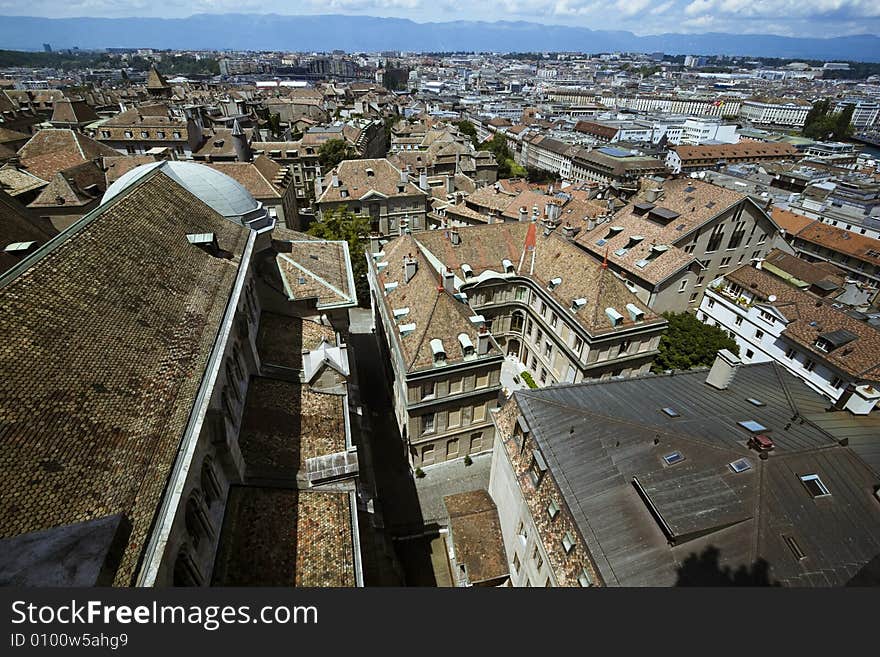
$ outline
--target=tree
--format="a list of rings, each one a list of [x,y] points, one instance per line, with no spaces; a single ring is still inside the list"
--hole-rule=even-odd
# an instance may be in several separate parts
[[[839,140],[851,136],[853,129],[851,123],[854,110],[854,105],[848,104],[839,112],[835,112],[831,99],[823,99],[816,102],[808,113],[802,132],[804,136],[817,140],[830,139]]]
[[[470,121],[462,120],[454,124],[461,132],[469,137],[475,148],[479,148],[479,142],[475,126]]]
[[[366,258],[363,241],[369,234],[370,228],[369,220],[365,217],[352,212],[344,205],[322,212],[322,220],[313,222],[307,231],[310,235],[327,240],[341,240],[347,242],[349,249],[357,296],[358,304],[362,307],[370,307],[370,296],[367,272]]]
[[[507,144],[507,140],[503,133],[497,132],[486,145],[486,149],[493,153],[498,164],[498,178],[524,177],[527,173],[525,169],[515,162]]]
[[[354,148],[348,144],[345,140],[339,139],[332,139],[321,145],[319,149],[319,161],[322,171],[326,172],[337,166],[341,161],[346,160],[357,159],[358,155]]]
[[[719,349],[726,349],[737,355],[739,354],[739,345],[718,326],[710,326],[701,322],[691,313],[675,313],[667,312],[662,315],[668,322],[667,332],[661,337],[658,354],[652,369],[656,372],[673,369],[689,369],[712,365]]]

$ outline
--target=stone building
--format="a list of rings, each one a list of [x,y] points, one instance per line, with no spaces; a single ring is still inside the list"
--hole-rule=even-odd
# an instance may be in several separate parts
[[[201,164],[161,161],[130,170],[108,188],[101,205],[59,237],[30,249],[0,277],[0,324],[5,337],[0,360],[5,376],[0,391],[0,455],[4,495],[0,523],[3,580],[8,583],[143,586],[249,584],[354,586],[362,583],[357,514],[357,462],[348,413],[347,309],[356,303],[347,244],[318,241],[277,227],[265,208],[234,180]],[[77,565],[70,569],[34,546],[47,545]]]

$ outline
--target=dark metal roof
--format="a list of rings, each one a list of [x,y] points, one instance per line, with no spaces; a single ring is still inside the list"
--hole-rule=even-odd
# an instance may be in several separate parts
[[[833,331],[824,333],[822,333],[819,337],[824,340],[828,341],[835,349],[857,339],[859,337],[850,331],[843,329]]]
[[[655,207],[650,210],[650,214],[666,220],[670,221],[680,216],[680,213],[670,209],[663,207]]]
[[[741,366],[728,390],[716,390],[705,383],[706,371],[631,378],[516,392],[516,400],[606,584],[627,586],[672,585],[678,581],[680,564],[713,548],[719,551],[719,566],[736,570],[766,559],[771,581],[795,585],[843,585],[880,552],[880,505],[872,494],[879,477],[862,461],[859,449],[839,445],[840,430],[853,437],[860,429],[859,419],[843,411],[827,412],[824,399],[773,363]],[[767,460],[761,459],[745,445],[751,434],[736,423],[752,419],[767,427],[776,447]],[[815,500],[797,477],[805,473],[818,473],[833,494]],[[794,535],[806,556],[796,559],[784,536]],[[737,474],[728,464],[748,456],[753,467]],[[668,466],[662,456],[678,450],[685,459]],[[673,419],[655,410],[673,406],[681,415]],[[827,422],[823,428],[805,416],[820,415]],[[767,405],[756,408],[748,398],[759,398]]]

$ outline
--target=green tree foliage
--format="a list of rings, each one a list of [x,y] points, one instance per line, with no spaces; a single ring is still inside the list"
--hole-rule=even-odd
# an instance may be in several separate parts
[[[507,140],[503,134],[496,132],[492,139],[484,145],[485,149],[493,153],[498,164],[498,178],[524,177],[527,173],[525,169],[514,161],[513,157],[507,145]]]
[[[658,354],[652,369],[656,372],[673,369],[683,370],[712,365],[719,349],[727,349],[738,356],[739,348],[736,342],[717,326],[710,326],[701,322],[691,313],[673,313],[667,312],[662,315],[668,322],[667,332],[661,337]]]
[[[853,105],[846,105],[842,112],[834,113],[834,105],[830,99],[817,100],[808,113],[802,132],[804,136],[818,140],[825,140],[829,139],[838,140],[848,137],[852,134],[851,122],[854,109]]]
[[[319,161],[322,171],[326,172],[335,167],[344,160],[358,159],[357,151],[345,141],[341,139],[332,139],[322,144],[319,149]]]
[[[308,234],[325,240],[342,240],[347,242],[351,259],[358,303],[362,307],[370,307],[370,298],[364,240],[369,235],[370,225],[367,218],[350,211],[347,206],[340,206],[334,209],[323,212],[321,221],[315,221],[308,229]]]
[[[461,132],[469,137],[475,148],[479,148],[479,142],[476,129],[472,123],[466,120],[462,120],[454,123],[455,126],[458,127]]]
[[[559,181],[560,179],[557,173],[541,169],[527,167],[526,172],[527,170],[526,178],[528,182],[538,184],[550,183]]]
[[[120,54],[85,51],[28,52],[0,50],[0,67],[26,67],[35,68],[46,67],[57,68],[67,71],[84,68],[132,69],[136,71],[147,71],[154,62],[150,59],[135,55],[124,60]],[[163,75],[195,75],[200,74],[215,75],[219,74],[219,60],[208,57],[197,58],[190,55],[165,55],[157,65]]]

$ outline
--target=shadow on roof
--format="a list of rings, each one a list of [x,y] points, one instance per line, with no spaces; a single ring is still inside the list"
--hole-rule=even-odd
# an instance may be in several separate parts
[[[769,563],[763,559],[758,559],[749,567],[742,565],[735,570],[728,566],[721,566],[720,561],[720,550],[714,546],[710,545],[699,554],[691,553],[677,569],[677,577],[676,586],[781,586],[779,582],[771,580],[769,576]]]

